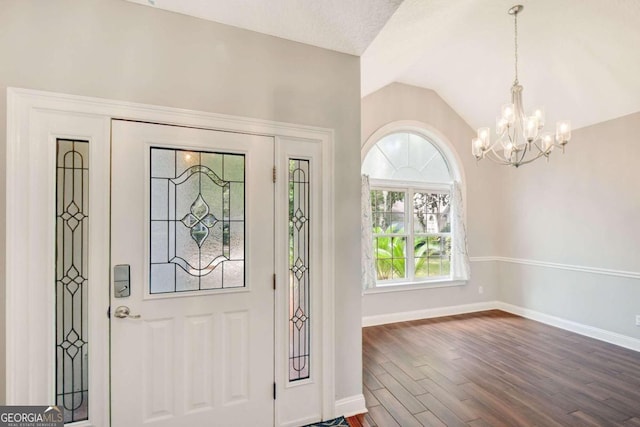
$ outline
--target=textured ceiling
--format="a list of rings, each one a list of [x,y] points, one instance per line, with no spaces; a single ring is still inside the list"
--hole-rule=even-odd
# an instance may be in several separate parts
[[[519,81],[524,87],[523,97],[525,110],[544,105],[548,123],[553,127],[556,120],[567,119],[577,128],[640,111],[640,0],[405,0],[364,54],[361,59],[363,96],[395,81],[433,89],[473,127],[484,125],[493,127],[501,105],[510,99],[510,87],[514,79],[513,19],[506,11],[515,4],[524,4],[524,10],[519,16]]]
[[[229,25],[358,56],[362,54],[403,0],[127,0],[132,2],[180,13]]]
[[[510,99],[509,90],[514,78],[513,39],[513,20],[506,11],[518,2],[526,7],[519,17],[520,82],[524,87],[524,106],[528,111],[537,106],[545,106],[548,124],[567,118],[577,128],[640,111],[640,0],[304,0],[127,0],[136,3],[181,13],[329,49],[361,56],[362,96],[366,95],[395,81],[433,89],[474,128],[483,125],[493,126],[501,105]]]

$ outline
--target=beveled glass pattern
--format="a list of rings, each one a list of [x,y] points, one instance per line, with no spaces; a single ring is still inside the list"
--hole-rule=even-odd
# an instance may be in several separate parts
[[[152,147],[150,151],[151,176],[150,181],[150,294],[244,287],[245,283],[245,157],[241,154],[184,150]]]
[[[310,275],[310,189],[309,172],[310,160],[289,159],[289,299],[289,336],[289,381],[295,381],[309,378],[310,374]]]
[[[56,404],[64,408],[64,423],[88,420],[88,332],[88,211],[89,205],[88,164],[89,142],[59,139],[56,143],[57,154],[56,161],[56,263],[55,267],[56,285]]]

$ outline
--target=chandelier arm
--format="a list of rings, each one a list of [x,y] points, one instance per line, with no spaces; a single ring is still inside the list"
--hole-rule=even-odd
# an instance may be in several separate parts
[[[484,152],[482,159],[488,159],[493,162],[498,164],[508,166],[513,164],[507,161],[506,161],[499,157],[496,153],[491,150]]]
[[[492,145],[487,148],[483,150],[481,159],[482,158],[488,158],[493,161],[496,161],[490,155],[492,154],[495,158],[496,159],[502,159],[502,157],[497,153],[495,149],[496,145],[500,142],[500,140],[496,140]]]
[[[546,152],[540,148],[539,144],[537,143],[541,141],[541,140],[542,139],[538,138],[531,142],[531,145],[536,146],[534,147],[538,150],[538,154],[539,153],[548,157],[548,156],[550,153],[550,151]],[[553,145],[555,145],[554,143]]]
[[[483,152],[482,158],[487,158],[493,162],[503,165],[513,165],[513,162],[511,160],[507,160],[503,155],[498,154],[495,149],[496,145],[498,144],[499,140],[498,140],[487,149]]]
[[[491,152],[497,158],[501,158],[501,156],[496,152],[494,147],[501,141],[499,140],[498,140],[487,149],[484,151],[487,153]]]
[[[486,158],[497,164],[518,167],[532,162],[543,156],[548,157],[550,153],[546,153],[537,146],[538,139],[531,143],[536,147],[537,153],[532,157],[525,160],[527,153],[532,153],[532,150],[526,145],[521,149],[514,149],[512,155],[517,157],[515,161],[510,160],[506,160],[495,151],[495,147],[497,142],[483,152],[481,159],[476,159],[479,160]],[[553,146],[562,147],[560,143]]]
[[[521,149],[522,153],[519,160],[517,162],[518,165],[522,163],[526,156],[528,151],[529,151],[529,145],[527,144],[525,144],[523,149],[522,150]],[[518,151],[516,151],[516,159],[518,156]]]
[[[518,167],[522,165],[528,164],[534,161],[543,156],[545,156],[545,152],[539,152],[533,157],[526,160],[522,159],[519,161],[508,161],[504,160],[498,156],[495,152],[491,152],[487,151],[485,156],[484,154],[482,158],[486,158],[497,164]],[[493,156],[489,155],[493,153]]]
[[[566,142],[564,143],[553,143],[552,146],[558,148],[562,150],[562,154],[566,153],[565,152],[565,148],[567,144]]]
[[[518,166],[525,165],[531,163],[536,160],[545,155],[543,154],[545,153],[538,153],[536,156],[521,162],[513,166]]]
[[[546,156],[548,159],[548,154],[550,154],[545,152],[539,147],[538,143],[537,145],[538,140],[534,141],[530,144],[532,145],[536,148],[537,152],[537,154],[540,154]]]

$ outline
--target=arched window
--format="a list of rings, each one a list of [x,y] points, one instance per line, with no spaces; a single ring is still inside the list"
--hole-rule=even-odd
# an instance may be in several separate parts
[[[369,176],[370,190],[370,217],[371,221],[372,257],[376,286],[437,282],[469,278],[454,272],[453,263],[461,262],[454,254],[461,249],[455,246],[466,245],[452,233],[456,227],[464,229],[463,223],[455,216],[462,207],[462,200],[457,197],[459,191],[456,186],[460,174],[452,154],[448,156],[443,152],[443,143],[438,144],[424,132],[401,130],[385,134],[377,140],[369,141],[362,165],[362,173]]]

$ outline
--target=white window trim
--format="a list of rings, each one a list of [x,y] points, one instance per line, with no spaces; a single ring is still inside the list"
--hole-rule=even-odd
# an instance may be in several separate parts
[[[408,282],[378,285],[375,287],[363,291],[363,295],[374,294],[389,293],[405,291],[409,291],[431,289],[453,287],[462,286],[466,284],[466,281],[450,279],[446,279],[442,280],[435,280],[427,282]]]
[[[370,150],[383,138],[391,134],[407,132],[423,137],[435,146],[442,154],[447,162],[452,179],[460,183],[464,208],[463,215],[466,221],[467,214],[466,179],[461,159],[448,138],[433,126],[423,122],[411,120],[402,120],[389,123],[379,128],[370,135],[361,147],[361,164],[363,163]],[[370,294],[417,290],[466,285],[469,282],[451,278],[445,278],[441,276],[432,280],[385,282],[379,284],[376,280],[375,287],[362,291],[364,295]],[[453,183],[426,183],[411,181],[393,181],[371,178],[370,183],[371,188],[381,188],[398,189],[410,187],[425,189],[436,189],[453,191]],[[456,209],[456,205],[451,208]]]

